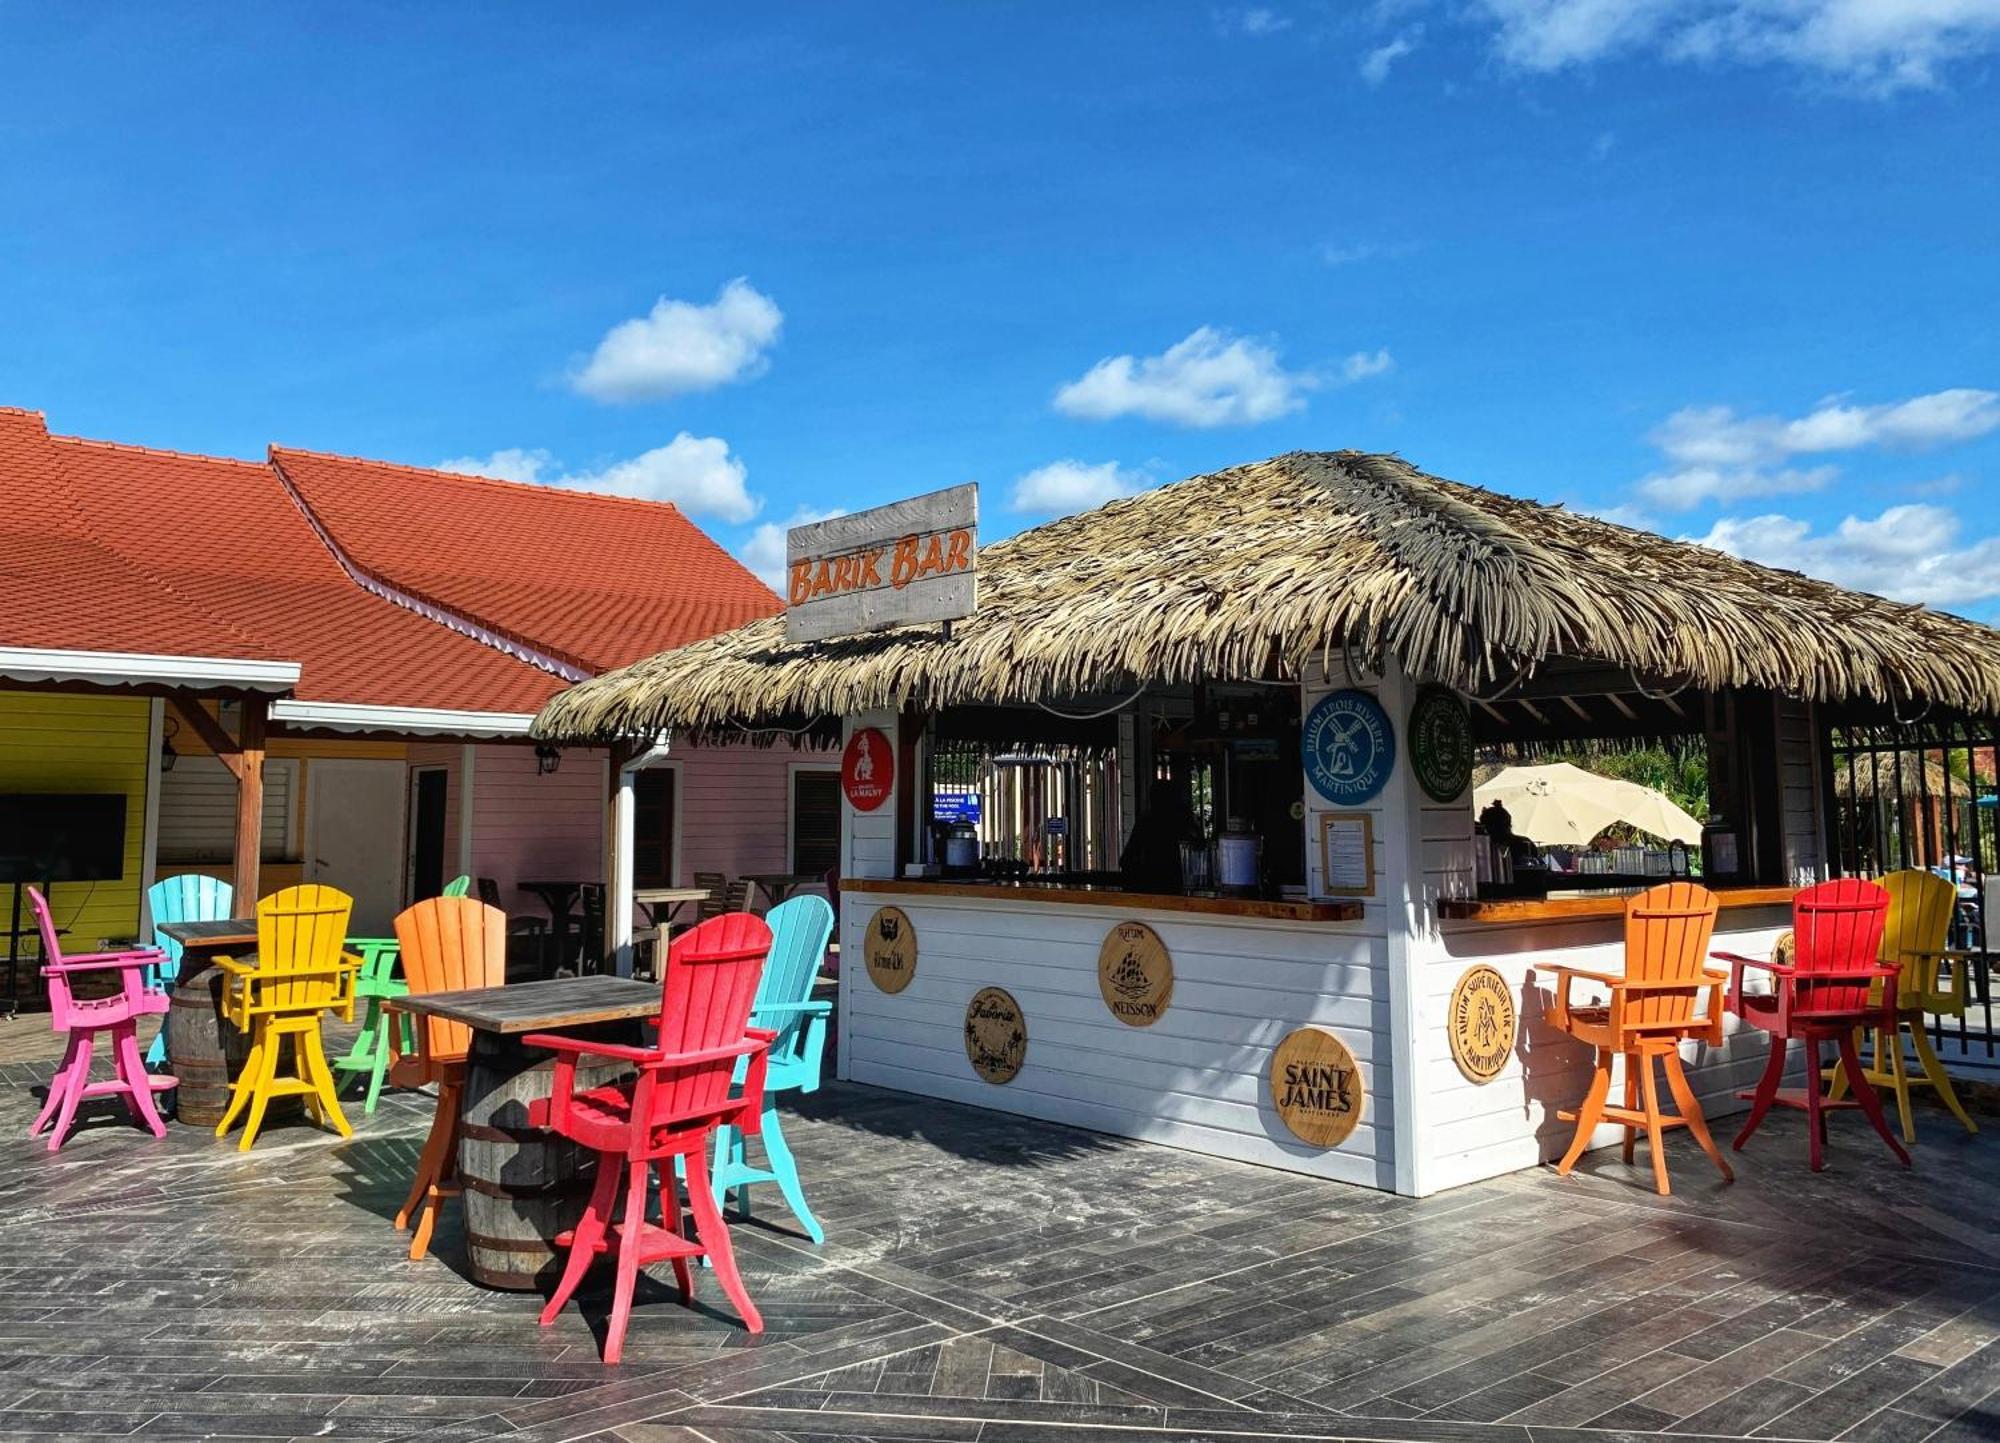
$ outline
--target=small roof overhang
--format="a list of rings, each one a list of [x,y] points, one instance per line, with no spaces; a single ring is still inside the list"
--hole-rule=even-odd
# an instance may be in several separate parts
[[[280,694],[292,691],[299,681],[301,669],[297,662],[237,658],[160,655],[64,649],[0,646],[0,678],[23,683],[68,683],[112,688],[135,687],[164,687],[203,692],[257,692]]]
[[[358,734],[494,738],[498,739],[526,738],[533,714],[288,699],[273,703],[270,714],[271,721],[293,731],[326,731]]]

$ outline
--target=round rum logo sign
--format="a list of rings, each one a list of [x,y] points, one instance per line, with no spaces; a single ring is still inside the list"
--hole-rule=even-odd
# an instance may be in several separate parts
[[[1482,1084],[1493,1080],[1505,1067],[1515,1044],[1517,1025],[1516,1009],[1512,992],[1502,975],[1490,966],[1481,965],[1468,969],[1456,983],[1451,997],[1448,1023],[1451,1052],[1461,1072],[1471,1081]]]
[[[976,1073],[989,1083],[1004,1084],[1016,1077],[1024,1061],[1027,1042],[1024,1016],[1012,996],[1002,989],[988,987],[975,994],[967,1009],[964,1028],[968,1059]]]
[[[1168,1004],[1175,984],[1171,958],[1162,940],[1149,925],[1139,922],[1125,922],[1113,927],[1100,948],[1098,979],[1103,1000],[1113,1016],[1128,1026],[1143,1027],[1156,1023]]]
[[[868,812],[876,810],[888,799],[894,780],[894,751],[886,735],[877,728],[863,728],[855,733],[848,743],[843,757],[842,786],[847,800],[857,811]]]
[[[1365,1101],[1358,1069],[1350,1049],[1328,1028],[1308,1025],[1289,1033],[1272,1053],[1269,1081],[1274,1108],[1289,1131],[1313,1147],[1332,1148],[1346,1141],[1361,1120]]]
[[[914,927],[907,915],[898,908],[887,905],[874,912],[867,925],[864,940],[864,962],[870,979],[880,991],[890,994],[899,993],[911,983],[917,962],[917,939]]]

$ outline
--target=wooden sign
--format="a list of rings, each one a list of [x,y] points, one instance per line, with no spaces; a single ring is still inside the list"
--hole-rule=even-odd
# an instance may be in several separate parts
[[[843,755],[841,778],[843,792],[851,806],[862,812],[874,811],[883,805],[891,793],[894,779],[895,763],[894,749],[885,733],[871,727],[857,730],[849,741]]]
[[[1443,804],[1457,800],[1471,783],[1473,766],[1473,741],[1469,715],[1455,692],[1440,686],[1426,686],[1420,690],[1411,711],[1408,724],[1412,771],[1425,794],[1432,800]]]
[[[1480,1085],[1492,1081],[1505,1067],[1513,1051],[1517,1033],[1517,1014],[1513,993],[1503,976],[1491,966],[1480,965],[1468,969],[1458,980],[1451,995],[1448,1019],[1448,1033],[1452,1055],[1463,1076]]]
[[[1113,927],[1101,946],[1098,967],[1099,990],[1110,1013],[1128,1026],[1142,1027],[1153,1025],[1166,1010],[1173,990],[1174,976],[1170,953],[1153,928],[1142,922],[1124,922]]]
[[[977,539],[977,483],[966,484],[788,530],[786,641],[805,642],[908,624],[944,621],[972,614],[976,603]]]
[[[975,1071],[990,1084],[1008,1083],[1017,1075],[1024,1061],[1027,1039],[1024,1017],[1012,996],[1002,989],[988,987],[975,994],[968,1006],[965,1022],[965,1043],[968,1057]]]
[[[1336,1147],[1348,1139],[1362,1118],[1365,1101],[1358,1069],[1349,1048],[1330,1029],[1312,1024],[1291,1032],[1273,1052],[1269,1080],[1274,1107],[1290,1132],[1309,1145],[1322,1148]]]
[[[871,980],[878,989],[887,994],[898,994],[911,983],[917,963],[917,936],[913,925],[905,913],[893,906],[884,906],[875,912],[867,923],[863,946],[866,969]]]
[[[1369,897],[1375,893],[1375,877],[1372,814],[1363,812],[1326,812],[1319,817],[1319,849],[1322,896]]]

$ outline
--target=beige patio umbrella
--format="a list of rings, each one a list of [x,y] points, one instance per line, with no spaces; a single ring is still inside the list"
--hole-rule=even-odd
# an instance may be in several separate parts
[[[1567,763],[1506,767],[1475,789],[1475,807],[1481,809],[1496,799],[1510,812],[1515,833],[1545,845],[1585,845],[1610,825],[1621,822],[1664,840],[1696,844],[1701,838],[1701,824],[1662,793],[1632,782],[1600,776]]]

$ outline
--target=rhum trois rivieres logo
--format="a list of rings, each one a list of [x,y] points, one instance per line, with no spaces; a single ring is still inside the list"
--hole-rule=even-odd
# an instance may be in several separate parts
[[[1163,941],[1149,925],[1139,922],[1124,922],[1113,927],[1101,945],[1098,969],[1101,996],[1112,1015],[1125,1024],[1137,1027],[1151,1026],[1165,1012],[1173,991],[1174,975],[1170,956]]]
[[[1306,1026],[1293,1031],[1273,1050],[1269,1078],[1273,1106],[1289,1131],[1309,1145],[1328,1149],[1346,1141],[1361,1121],[1365,1102],[1362,1079],[1352,1053],[1336,1034],[1323,1026]]]

